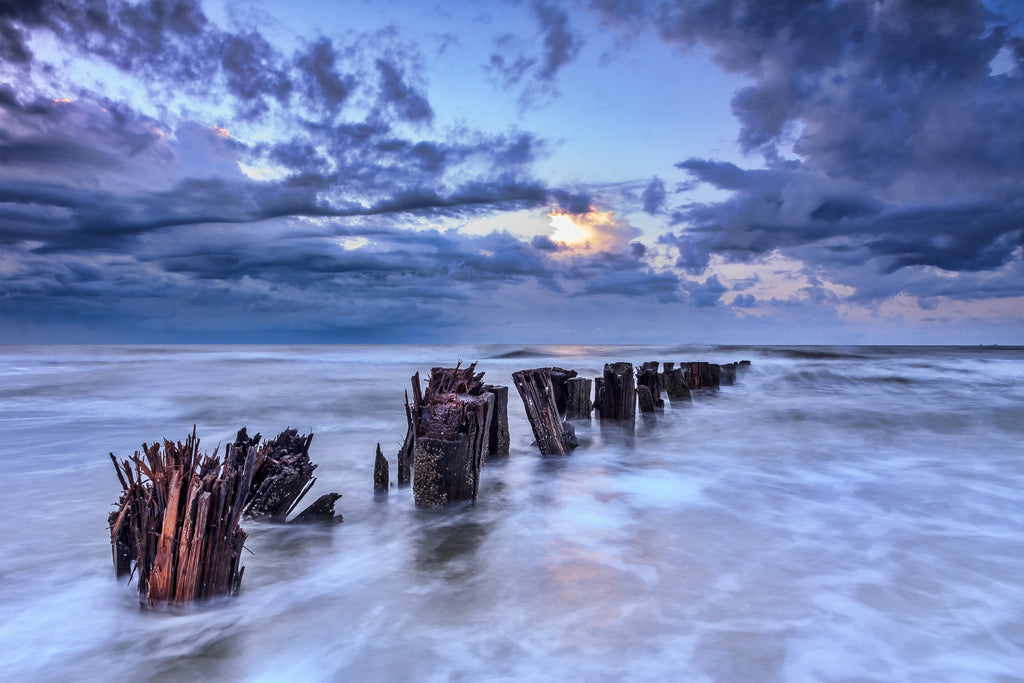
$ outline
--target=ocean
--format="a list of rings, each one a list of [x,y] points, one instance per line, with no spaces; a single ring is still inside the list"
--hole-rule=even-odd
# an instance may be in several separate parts
[[[1024,347],[514,346],[0,346],[0,673],[9,681],[157,680],[161,681],[1024,681]],[[240,595],[171,611],[140,610],[136,585],[115,579],[106,520],[121,491],[108,453],[127,458],[145,442],[184,439],[195,425],[204,451],[231,442],[240,426],[269,438],[288,427],[315,434],[310,451],[318,480],[302,505],[335,490],[344,523],[324,528],[249,522]],[[418,510],[408,486],[373,495],[373,458],[379,441],[396,480],[395,456],[405,434],[404,394],[413,372],[477,361],[486,382],[509,385],[510,457],[486,462],[476,504]],[[728,361],[752,360],[735,385],[700,393],[629,432],[578,422],[580,447],[564,458],[540,456],[510,374],[519,369],[557,365],[594,378],[608,361]]]

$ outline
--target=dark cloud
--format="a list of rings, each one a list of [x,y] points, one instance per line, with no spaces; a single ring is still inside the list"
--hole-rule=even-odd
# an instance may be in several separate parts
[[[562,210],[574,214],[584,214],[591,210],[592,200],[591,195],[584,193],[572,192],[567,190],[556,189],[551,192],[552,196]]]
[[[507,33],[498,37],[495,42],[495,49],[484,69],[494,77],[503,89],[521,88],[519,102],[521,109],[529,109],[544,99],[554,96],[557,92],[555,85],[559,72],[577,57],[583,45],[583,39],[571,29],[567,12],[556,4],[537,0],[531,6],[540,31],[541,50],[538,55],[531,49],[532,44]]]
[[[716,160],[688,159],[678,165],[692,180],[730,193],[724,201],[683,205],[668,212],[677,229],[659,241],[678,250],[677,267],[693,275],[704,272],[716,256],[727,261],[756,263],[778,252],[806,263],[804,276],[815,282],[817,268],[857,290],[851,297],[877,301],[902,292],[916,296],[964,298],[989,295],[979,289],[979,278],[989,277],[997,296],[1021,296],[1019,273],[1024,243],[1024,177],[1018,172],[1024,140],[1024,76],[1021,25],[976,0],[942,2],[825,0],[765,3],[754,0],[666,0],[643,4],[593,1],[589,4],[605,25],[631,35],[648,29],[689,55],[704,52],[725,69],[749,80],[732,98],[732,110],[740,126],[738,142],[745,151],[761,153],[766,168],[750,170]],[[804,294],[811,297],[836,296],[819,281]],[[737,297],[735,306],[749,306],[753,300]]]
[[[538,73],[538,78],[547,81],[553,80],[559,71],[577,56],[582,46],[582,39],[573,33],[569,27],[567,14],[559,8],[545,2],[535,2],[533,8],[539,22],[543,36],[543,56]]]
[[[1001,49],[1015,46],[1020,39],[1001,18],[989,12],[980,1],[962,0],[933,3],[902,1],[872,3],[863,1],[763,3],[752,0],[728,2],[659,2],[658,32],[664,39],[685,49],[703,45],[724,68],[748,76],[754,83],[736,93],[731,106],[741,125],[740,142],[749,151],[760,150],[770,162],[783,153],[787,142],[811,170],[833,177],[855,178],[878,186],[894,198],[901,192],[947,197],[950,189],[1021,192],[1021,179],[1008,177],[1018,158],[1004,142],[1024,139],[1024,95],[1020,84],[1024,74],[992,76],[989,65]]]
[[[649,269],[636,268],[628,270],[603,270],[601,276],[586,280],[583,289],[575,296],[612,295],[633,298],[652,298],[664,303],[681,301],[679,294],[680,280],[673,272],[660,272]]]
[[[667,240],[680,248],[680,267],[699,272],[714,253],[727,255],[736,260],[751,260],[777,249],[817,246],[814,263],[846,262],[854,251],[855,258],[870,259],[885,273],[912,266],[932,266],[951,271],[972,271],[994,269],[1020,257],[1019,248],[1024,242],[1024,224],[1019,216],[1024,200],[1008,204],[981,200],[948,202],[941,204],[909,206],[885,205],[869,194],[858,195],[836,184],[823,183],[803,172],[765,170],[745,171],[731,164],[692,160],[678,164],[701,180],[734,192],[733,198],[714,205],[699,205],[678,213],[676,219],[692,227]]]
[[[32,58],[32,54],[25,42],[25,37],[22,30],[10,23],[6,22],[0,22],[0,60],[9,62],[20,63],[25,63],[30,62]]]
[[[536,249],[548,252],[554,252],[559,250],[560,246],[549,237],[544,235],[535,235],[531,241],[531,246]]]
[[[725,286],[720,282],[717,276],[711,276],[703,284],[697,281],[689,280],[683,281],[682,285],[688,296],[688,301],[699,308],[705,308],[712,307],[718,304],[721,297],[727,290]]]
[[[520,84],[537,62],[537,60],[526,56],[523,52],[524,48],[518,40],[510,34],[504,34],[496,40],[496,52],[491,55],[485,70],[494,75],[501,86],[506,89]]]
[[[335,113],[348,97],[354,86],[354,78],[350,76],[343,76],[338,71],[339,56],[332,42],[325,38],[320,38],[309,46],[307,51],[297,54],[294,65],[299,69],[307,99],[312,102],[319,102],[330,109],[330,113]]]
[[[645,189],[642,195],[643,209],[648,214],[653,215],[659,212],[665,203],[666,193],[664,184],[659,178],[653,178]]]
[[[756,305],[756,301],[755,297],[749,294],[742,294],[744,295],[739,295],[734,298],[730,305],[737,308],[751,308]]]
[[[93,148],[73,140],[61,137],[23,137],[14,142],[8,143],[0,143],[0,165],[28,165],[77,164],[111,166],[118,164],[119,160]]]
[[[263,36],[255,32],[239,35],[224,35],[219,42],[219,59],[228,90],[242,101],[247,117],[259,116],[268,110],[267,98],[271,98],[280,103],[286,103],[291,95],[293,86],[288,74],[277,66],[280,58]]]
[[[379,95],[381,104],[392,109],[401,120],[416,123],[429,123],[433,118],[433,111],[426,98],[406,83],[403,75],[396,66],[382,59],[377,59],[376,65],[381,81]]]

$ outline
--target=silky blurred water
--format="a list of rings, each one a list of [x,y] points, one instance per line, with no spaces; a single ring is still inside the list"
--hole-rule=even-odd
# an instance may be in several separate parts
[[[32,347],[0,346],[0,671],[4,680],[503,681],[1022,681],[1024,672],[1024,349],[925,347],[522,347],[294,346]],[[328,529],[250,523],[241,596],[171,613],[140,612],[135,586],[114,580],[106,518],[120,490],[107,452],[126,458],[144,441],[183,439],[195,423],[205,449],[230,442],[241,425],[270,438],[288,426],[315,433],[310,453],[319,480],[307,500],[338,490],[344,523]],[[392,462],[405,433],[404,395],[412,373],[474,360],[489,382],[510,385],[511,456],[486,463],[477,503],[446,510],[416,510],[408,487],[375,498],[371,476],[377,441]],[[629,432],[578,423],[581,446],[568,457],[540,457],[510,376],[517,369],[557,365],[593,378],[611,361],[740,361],[753,361],[734,386],[703,393]]]

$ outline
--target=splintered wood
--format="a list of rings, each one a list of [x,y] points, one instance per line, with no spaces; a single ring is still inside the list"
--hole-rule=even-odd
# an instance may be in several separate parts
[[[224,460],[198,452],[199,441],[194,431],[184,442],[143,445],[143,453],[121,461],[110,453],[123,490],[116,511],[111,513],[109,521],[115,568],[118,577],[132,572],[136,574],[141,604],[151,607],[184,604],[237,593],[244,571],[239,562],[246,534],[239,524],[252,480],[257,452],[255,445],[244,449],[229,444]]]
[[[312,476],[317,465],[311,462],[308,452],[314,434],[301,435],[294,429],[287,429],[258,448],[255,463],[251,489],[247,493],[243,513],[247,517],[266,517],[275,522],[283,522],[317,480]],[[242,449],[258,446],[261,437],[259,433],[250,439],[244,426],[236,435],[235,448]]]
[[[494,403],[494,395],[485,391],[482,381],[483,373],[475,373],[476,363],[462,369],[459,362],[455,368],[433,368],[425,392],[421,391],[419,372],[412,377],[413,401],[410,411],[413,428],[413,492],[416,505],[439,506],[463,500],[475,500],[478,493],[480,470],[491,434],[490,425]]]

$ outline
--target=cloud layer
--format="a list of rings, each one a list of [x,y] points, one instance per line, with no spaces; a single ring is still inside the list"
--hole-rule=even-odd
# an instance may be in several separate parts
[[[259,13],[214,21],[199,0],[98,0],[88,3],[30,0],[0,6],[0,313],[10,340],[57,340],[76,329],[83,339],[338,340],[447,340],[473,324],[479,339],[502,341],[510,328],[548,342],[537,330],[577,325],[593,329],[616,306],[664,323],[653,328],[666,339],[687,329],[687,316],[701,317],[712,334],[772,317],[836,321],[830,330],[852,329],[871,316],[970,326],[986,301],[988,320],[1012,325],[1024,315],[1024,48],[1020,22],[968,0],[934,3],[844,0],[768,4],[754,0],[559,3],[543,1],[505,6],[520,23],[465,18],[481,31],[477,78],[466,101],[489,88],[518,105],[498,127],[451,119],[431,93],[430,31],[399,24],[282,40],[282,27]],[[560,141],[518,124],[559,98],[564,78],[602,78],[598,60],[628,60],[637,41],[659,41],[675,50],[680,61],[658,65],[666,88],[676,87],[679,64],[706,54],[717,69],[745,80],[730,101],[747,163],[679,153],[677,166],[603,185],[553,186],[535,170]],[[584,242],[562,241],[546,220],[547,211],[562,212],[588,233]],[[640,327],[624,324],[602,333],[609,340],[646,339]],[[485,216],[499,220],[493,232],[475,235],[459,228]],[[532,211],[533,234],[523,233],[511,216]],[[473,35],[451,41],[467,51]]]

